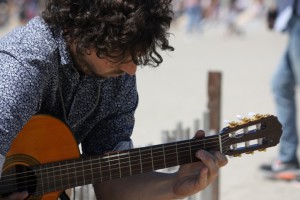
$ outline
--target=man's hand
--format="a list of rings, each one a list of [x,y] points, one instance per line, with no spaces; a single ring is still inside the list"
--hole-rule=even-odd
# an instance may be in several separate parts
[[[225,155],[224,155],[219,152],[210,153],[202,150],[197,151],[195,156],[201,161],[197,162],[180,166],[179,170],[175,175],[173,180],[172,191],[175,198],[183,198],[194,194],[205,188],[214,181],[218,174],[219,168],[225,166],[228,161]],[[204,138],[204,132],[202,131],[197,131],[195,138]]]

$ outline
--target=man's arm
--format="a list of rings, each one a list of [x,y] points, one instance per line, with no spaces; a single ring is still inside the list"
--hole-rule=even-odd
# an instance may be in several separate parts
[[[4,161],[5,163],[5,157],[0,154],[0,179],[1,177],[2,172]]]
[[[218,174],[219,168],[227,164],[227,158],[219,152],[210,153],[203,150],[198,150],[195,156],[201,161],[181,166],[176,173],[162,173],[154,172],[133,176],[127,178],[117,179],[112,181],[94,184],[95,192],[98,200],[120,200],[118,199],[127,200],[162,200],[181,199],[194,194],[202,190],[215,180]],[[204,133],[200,131],[196,136],[199,137],[203,137]]]

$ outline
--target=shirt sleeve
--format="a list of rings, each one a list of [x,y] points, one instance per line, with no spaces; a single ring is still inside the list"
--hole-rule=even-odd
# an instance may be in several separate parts
[[[33,67],[28,64],[20,63],[16,58],[9,54],[0,51],[0,90],[1,94],[0,99],[0,152],[4,157],[9,149],[11,143],[18,133],[26,123],[37,111],[39,106],[42,93],[41,75],[39,73],[38,69]]]
[[[2,172],[4,161],[5,163],[5,157],[0,154],[0,179],[1,177]]]

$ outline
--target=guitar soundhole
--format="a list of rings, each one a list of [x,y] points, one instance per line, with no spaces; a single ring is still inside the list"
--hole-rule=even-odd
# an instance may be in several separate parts
[[[28,167],[24,165],[16,165],[12,167],[5,171],[1,180],[2,184],[6,184],[6,193],[5,193],[1,195],[5,197],[14,192],[18,192],[27,191],[30,193],[28,194],[32,194],[36,191],[37,183],[37,179],[33,171]]]

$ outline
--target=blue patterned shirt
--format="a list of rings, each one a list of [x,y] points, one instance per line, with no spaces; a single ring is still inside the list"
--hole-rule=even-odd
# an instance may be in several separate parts
[[[111,150],[122,141],[130,141],[130,137],[134,126],[134,113],[138,103],[138,97],[135,76],[123,75],[117,78],[101,79],[80,74],[73,64],[65,42],[61,35],[61,30],[51,28],[45,23],[41,17],[36,17],[23,27],[19,27],[0,39],[0,136],[0,154],[5,155],[9,149],[11,143],[21,129],[32,116],[38,114],[48,114],[60,119],[68,124],[78,143],[82,143],[82,149],[85,154],[103,153]]]

